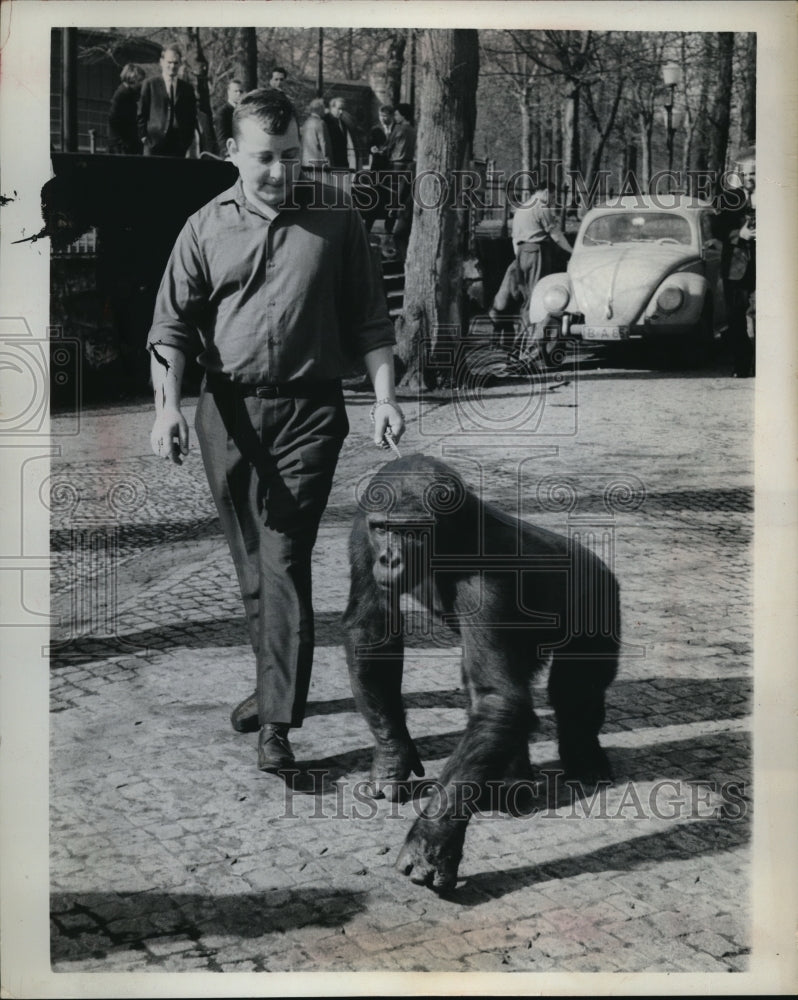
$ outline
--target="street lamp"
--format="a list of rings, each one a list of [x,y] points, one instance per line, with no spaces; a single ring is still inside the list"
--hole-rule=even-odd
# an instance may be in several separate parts
[[[681,68],[677,63],[669,62],[662,67],[662,74],[665,85],[668,89],[664,105],[667,133],[668,166],[669,176],[669,187],[671,183],[671,174],[673,162],[673,150],[675,130],[681,120],[681,114],[678,114],[678,123],[674,111],[674,95],[676,86],[681,82],[682,74]]]

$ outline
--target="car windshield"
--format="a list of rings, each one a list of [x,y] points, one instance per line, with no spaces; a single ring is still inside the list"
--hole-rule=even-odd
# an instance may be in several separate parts
[[[690,245],[692,241],[691,230],[688,221],[681,216],[665,212],[615,212],[595,218],[584,231],[583,244],[589,246],[638,242],[654,243],[658,242]]]

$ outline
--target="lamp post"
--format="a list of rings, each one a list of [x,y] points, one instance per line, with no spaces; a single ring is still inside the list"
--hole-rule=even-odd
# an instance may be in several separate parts
[[[673,150],[675,130],[681,120],[681,114],[674,112],[674,95],[676,86],[681,82],[682,74],[681,68],[677,63],[669,62],[662,67],[663,80],[667,89],[667,95],[664,106],[667,135],[668,164],[669,178],[669,188],[671,183],[671,174],[673,162]]]

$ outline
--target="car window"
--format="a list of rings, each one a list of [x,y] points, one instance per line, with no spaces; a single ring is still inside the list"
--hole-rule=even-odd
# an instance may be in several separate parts
[[[687,220],[681,216],[665,212],[631,212],[615,212],[597,217],[588,226],[583,235],[583,242],[586,246],[635,242],[651,242],[664,241],[687,245],[692,243],[691,229]]]

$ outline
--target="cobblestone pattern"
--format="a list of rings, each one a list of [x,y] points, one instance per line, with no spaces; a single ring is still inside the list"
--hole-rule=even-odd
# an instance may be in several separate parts
[[[77,484],[82,476],[146,480],[146,501],[119,522],[97,516],[96,530],[114,527],[116,585],[111,634],[97,635],[90,618],[55,631],[52,663],[51,796],[52,963],[56,971],[735,971],[748,968],[751,651],[750,537],[752,508],[747,386],[720,379],[667,379],[602,383],[587,378],[574,405],[583,421],[573,434],[572,405],[547,409],[545,432],[480,451],[484,494],[512,511],[519,495],[516,462],[534,457],[535,474],[564,476],[577,485],[583,513],[602,514],[601,477],[635,475],[646,487],[639,509],[614,513],[614,564],[622,584],[624,647],[619,678],[611,690],[604,739],[618,780],[600,799],[574,798],[554,787],[536,816],[481,815],[470,824],[458,889],[447,899],[410,884],[391,868],[419,803],[368,803],[358,793],[370,765],[370,738],[350,696],[338,622],[347,594],[346,539],[355,483],[380,463],[363,439],[368,403],[354,396],[349,403],[353,432],[347,442],[315,555],[317,653],[306,725],[291,738],[300,758],[319,775],[316,795],[295,795],[255,768],[255,737],[230,730],[228,708],[251,690],[253,669],[230,558],[217,528],[197,457],[176,469],[146,459],[63,463],[58,473]],[[409,723],[430,776],[438,774],[464,727],[457,647],[431,644],[420,635],[409,645],[405,683]],[[432,452],[480,444],[458,433],[456,405],[426,404],[421,425],[413,422],[403,449]],[[70,523],[55,521],[56,599],[68,603],[103,578],[95,565],[76,572]],[[555,731],[541,678],[536,700],[542,725],[531,745],[532,761],[545,774],[556,767]],[[567,531],[568,513],[536,506],[525,486],[521,513],[554,530]],[[501,388],[490,399],[496,413],[513,412],[519,390]],[[456,453],[447,457],[473,480],[474,465]],[[701,412],[688,412],[698,390]]]

